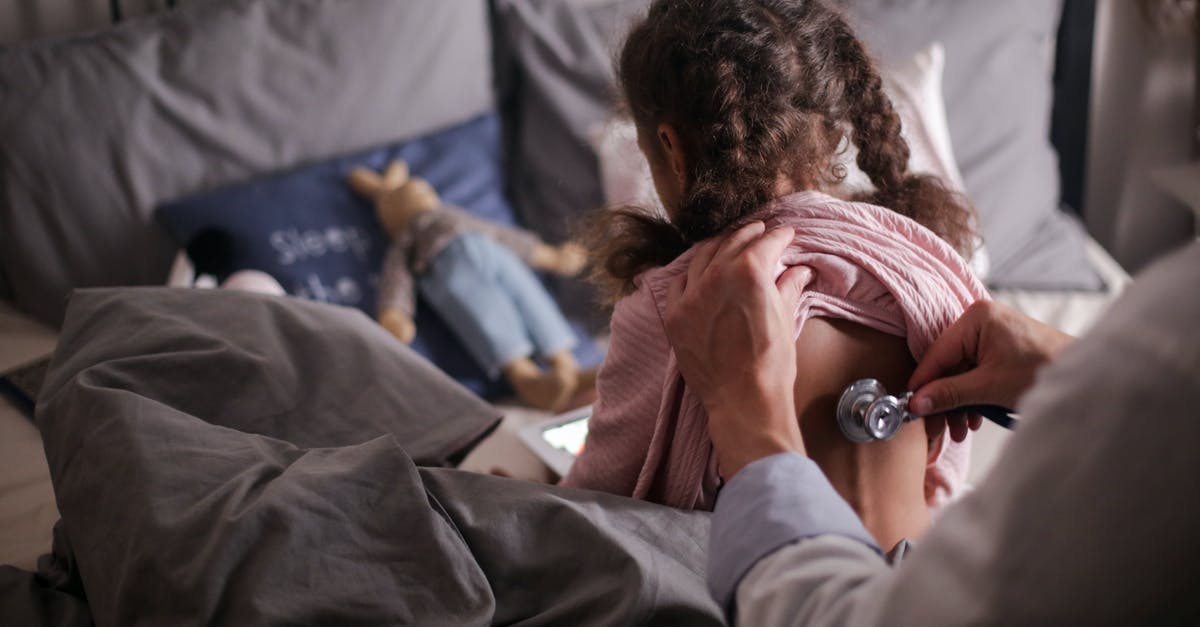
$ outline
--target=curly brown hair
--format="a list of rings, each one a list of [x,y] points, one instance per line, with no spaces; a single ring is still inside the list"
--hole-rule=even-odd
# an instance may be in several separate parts
[[[908,170],[909,147],[901,135],[901,122],[884,90],[880,73],[840,12],[819,0],[656,0],[628,36],[616,65],[624,102],[642,136],[653,137],[658,124],[668,123],[678,132],[686,158],[686,191],[671,220],[636,207],[611,208],[596,215],[586,239],[596,258],[592,275],[609,303],[633,290],[633,279],[644,270],[669,263],[690,246],[730,228],[774,198],[780,178],[787,177],[797,189],[822,189],[846,177],[836,158],[845,138],[858,148],[857,165],[871,180],[874,189],[853,199],[887,207],[928,227],[964,254],[972,248],[974,211],[962,196],[951,191],[937,177],[912,175]]]

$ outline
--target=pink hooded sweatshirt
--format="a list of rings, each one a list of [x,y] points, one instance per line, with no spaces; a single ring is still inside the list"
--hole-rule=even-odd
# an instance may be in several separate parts
[[[707,429],[707,416],[698,398],[684,383],[664,330],[665,297],[671,280],[686,270],[693,254],[690,250],[665,267],[649,270],[636,279],[637,291],[618,302],[612,318],[610,350],[598,376],[598,396],[584,449],[561,484],[630,496],[680,508],[712,510],[720,483],[717,463]],[[842,319],[906,339],[911,354],[918,362],[935,339],[973,303],[990,297],[958,253],[931,231],[908,218],[878,206],[842,201],[818,192],[806,191],[780,198],[758,215],[769,227],[792,226],[797,235],[782,257],[781,268],[802,265],[814,271],[796,313],[796,337],[807,319],[816,316]],[[969,441],[957,444],[946,440],[926,471],[925,492],[928,505],[936,509],[962,489],[969,461]]]

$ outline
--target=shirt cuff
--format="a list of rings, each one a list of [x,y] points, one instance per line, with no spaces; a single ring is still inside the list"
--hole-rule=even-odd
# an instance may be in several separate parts
[[[720,490],[712,519],[707,577],[710,593],[726,612],[731,611],[737,587],[742,579],[758,561],[781,548],[805,538],[828,534],[844,536],[861,542],[881,554],[879,547],[848,503],[838,495],[821,470],[811,459],[797,453],[781,453],[755,461],[743,468]]]

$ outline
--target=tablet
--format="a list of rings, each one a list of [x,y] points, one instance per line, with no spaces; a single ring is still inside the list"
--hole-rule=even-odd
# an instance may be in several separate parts
[[[532,423],[520,429],[518,433],[520,439],[549,467],[561,477],[566,475],[578,454],[582,451],[588,430],[588,421],[592,412],[591,405]]]

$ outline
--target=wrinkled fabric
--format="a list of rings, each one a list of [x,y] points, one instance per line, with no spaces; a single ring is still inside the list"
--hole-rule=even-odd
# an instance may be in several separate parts
[[[0,567],[0,625],[193,625],[567,625],[596,626],[659,625],[718,626],[724,623],[703,582],[709,516],[603,494],[429,466],[454,463],[500,420],[495,409],[471,395],[356,310],[293,299],[218,290],[137,289],[83,290],[73,295],[56,355],[39,400],[37,418],[62,519],[55,533],[53,558],[43,558],[36,574]]]
[[[697,395],[686,386],[666,338],[663,321],[668,285],[690,265],[692,250],[665,267],[652,270],[639,277],[637,292],[619,302],[613,316],[610,352],[597,380],[599,397],[589,424],[588,442],[563,484],[623,494],[682,508],[711,510],[720,484],[716,460],[707,429],[707,416]],[[850,321],[884,333],[904,337],[914,359],[919,361],[936,337],[973,303],[990,297],[961,257],[933,232],[907,218],[882,207],[842,201],[821,193],[808,191],[781,198],[755,217],[766,220],[768,228],[791,225],[797,234],[781,259],[781,267],[807,266],[814,276],[802,295],[796,316],[796,337],[809,317],[827,317]],[[954,444],[943,434],[939,453],[927,468],[925,490],[928,505],[935,509],[962,490],[969,462],[969,440]]]

